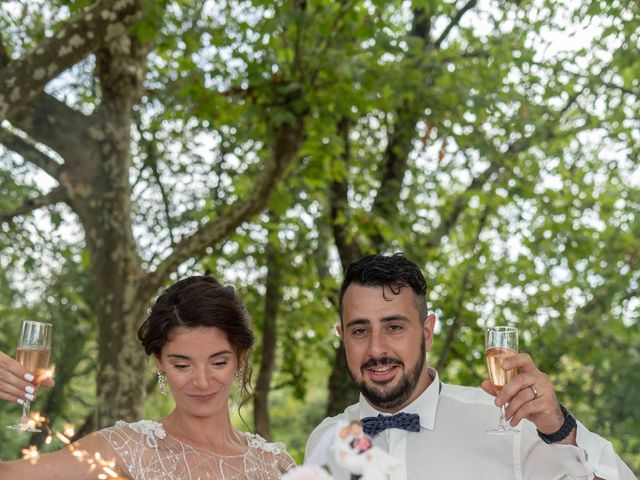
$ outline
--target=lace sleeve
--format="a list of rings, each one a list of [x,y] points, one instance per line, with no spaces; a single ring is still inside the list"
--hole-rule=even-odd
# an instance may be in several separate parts
[[[110,445],[118,456],[120,461],[121,468],[126,469],[128,476],[135,480],[146,478],[144,474],[145,470],[145,465],[149,460],[149,453],[157,448],[157,441],[167,436],[161,424],[151,421],[142,421],[129,424],[122,421],[118,421],[115,426],[100,430],[97,433],[103,437]]]
[[[294,466],[295,466],[295,462],[291,456],[287,453],[285,445],[282,443],[267,442],[264,438],[256,434],[246,433],[244,434],[248,437],[249,445],[257,451],[262,452],[263,461],[267,461],[268,457],[275,467],[278,472],[285,472]]]
[[[279,470],[284,473],[295,466],[296,464],[294,460],[287,452],[283,450],[277,454],[277,461]]]

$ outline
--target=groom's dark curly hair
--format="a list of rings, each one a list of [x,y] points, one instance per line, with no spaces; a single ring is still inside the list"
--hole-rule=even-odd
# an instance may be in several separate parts
[[[381,287],[383,296],[386,300],[390,300],[386,292],[397,295],[403,287],[409,287],[413,291],[422,320],[426,318],[428,314],[426,299],[427,284],[420,267],[414,262],[408,259],[400,252],[389,256],[377,254],[367,256],[353,263],[346,269],[339,296],[340,313],[342,313],[343,300],[346,290],[352,283],[368,287]]]

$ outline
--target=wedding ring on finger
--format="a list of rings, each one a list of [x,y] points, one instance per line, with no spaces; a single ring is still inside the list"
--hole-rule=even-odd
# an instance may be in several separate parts
[[[533,394],[533,399],[537,399],[539,396],[539,395],[536,388],[535,389],[535,385],[531,385],[527,388],[531,389],[531,390]]]

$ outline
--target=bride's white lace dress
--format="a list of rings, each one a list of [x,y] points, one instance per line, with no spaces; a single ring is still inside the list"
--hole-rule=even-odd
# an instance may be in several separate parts
[[[129,471],[125,473],[133,480],[272,480],[279,479],[282,473],[294,465],[294,461],[287,453],[282,444],[270,443],[257,435],[246,433],[248,449],[243,455],[221,455],[193,447],[167,434],[162,424],[158,422],[145,420],[133,423],[118,421],[115,426],[97,432],[109,443],[120,458],[120,463]]]

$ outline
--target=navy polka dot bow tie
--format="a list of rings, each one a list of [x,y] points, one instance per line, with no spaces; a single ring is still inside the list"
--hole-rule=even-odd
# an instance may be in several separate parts
[[[368,417],[361,419],[364,433],[372,437],[389,428],[398,428],[413,432],[420,432],[420,418],[418,414],[413,414],[402,412],[391,416],[384,416],[380,414],[376,417]]]

